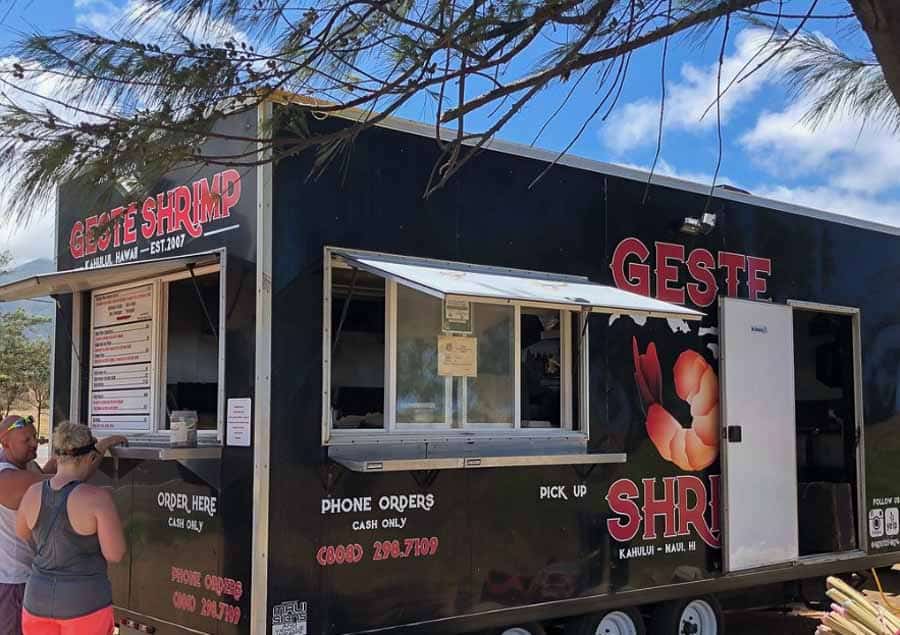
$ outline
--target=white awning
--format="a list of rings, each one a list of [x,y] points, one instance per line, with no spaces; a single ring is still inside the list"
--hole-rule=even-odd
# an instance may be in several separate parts
[[[691,320],[702,319],[703,313],[695,310],[608,286],[593,283],[585,277],[498,268],[367,253],[348,250],[335,250],[334,254],[344,259],[350,265],[442,299],[520,302],[566,309],[589,309],[595,312],[613,314],[630,314]]]
[[[0,286],[0,302],[77,292],[120,284],[184,271],[190,266],[198,267],[218,263],[220,251],[208,251],[197,254],[143,261],[90,269],[76,269],[39,275],[26,278]]]

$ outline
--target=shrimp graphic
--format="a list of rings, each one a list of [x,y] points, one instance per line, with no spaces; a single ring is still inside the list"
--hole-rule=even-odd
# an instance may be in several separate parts
[[[639,353],[637,339],[633,337],[633,355],[635,367],[635,377],[642,401],[646,407],[646,426],[649,437],[663,458],[686,471],[700,471],[713,463],[718,455],[718,381],[714,370],[702,356],[693,350],[686,350],[679,355],[673,370],[676,392],[681,399],[689,403],[692,417],[691,428],[686,428],[668,412],[662,403],[662,375],[655,344],[650,342],[645,353]]]

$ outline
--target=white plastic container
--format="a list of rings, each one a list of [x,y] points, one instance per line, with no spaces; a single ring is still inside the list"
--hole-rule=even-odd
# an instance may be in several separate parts
[[[170,445],[173,447],[197,447],[197,427],[198,417],[196,411],[184,410],[172,411],[170,415]]]

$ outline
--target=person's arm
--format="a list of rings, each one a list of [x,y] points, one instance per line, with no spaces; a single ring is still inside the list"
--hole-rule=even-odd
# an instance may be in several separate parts
[[[105,455],[107,451],[113,447],[120,445],[127,446],[128,440],[125,436],[119,435],[114,435],[99,440],[96,444],[97,451],[101,457]]]
[[[127,445],[128,441],[126,437],[119,435],[114,435],[100,440],[95,444],[96,452],[92,453],[91,462],[91,470],[88,475],[88,478],[92,477],[99,468],[103,458],[109,449],[118,445]]]
[[[16,533],[19,538],[24,541],[29,542],[33,540],[32,531],[33,527],[36,522],[36,515],[35,510],[39,510],[40,504],[41,486],[39,483],[35,483],[26,491],[19,506],[16,516]]]
[[[103,556],[109,563],[119,563],[126,553],[126,544],[120,518],[114,502],[108,491],[98,488],[93,488],[94,506],[97,529],[97,534]]]
[[[50,475],[37,474],[26,470],[16,470],[8,469],[0,472],[0,505],[6,508],[14,511],[18,509],[21,503],[22,499],[29,487],[36,483],[49,479]]]
[[[57,468],[57,457],[55,456],[51,456],[41,469],[42,473],[49,475],[55,475]]]

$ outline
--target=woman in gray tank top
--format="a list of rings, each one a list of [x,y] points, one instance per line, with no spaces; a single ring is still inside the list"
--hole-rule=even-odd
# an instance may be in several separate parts
[[[121,523],[112,498],[107,490],[83,483],[96,471],[100,457],[89,429],[81,424],[62,423],[54,433],[54,451],[58,458],[58,473],[48,481],[36,484],[27,491],[18,510],[17,533],[24,539],[34,541],[35,551],[31,575],[25,589],[23,620],[23,635],[112,635],[114,628],[111,587],[107,572],[107,562],[118,562],[125,554],[125,544]]]

